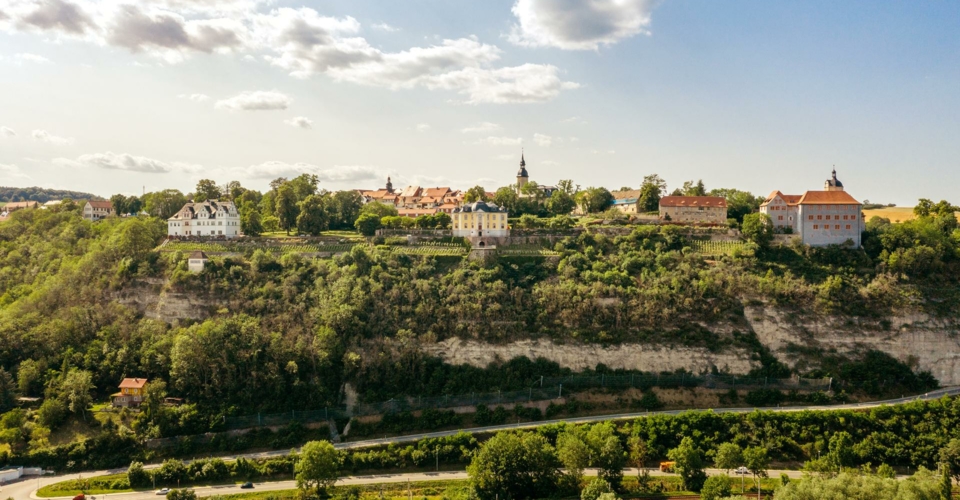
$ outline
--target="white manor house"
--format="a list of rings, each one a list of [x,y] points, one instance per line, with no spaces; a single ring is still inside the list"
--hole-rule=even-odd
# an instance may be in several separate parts
[[[197,236],[234,238],[241,235],[240,215],[233,202],[226,201],[209,200],[209,201],[188,203],[168,220],[168,236]]]

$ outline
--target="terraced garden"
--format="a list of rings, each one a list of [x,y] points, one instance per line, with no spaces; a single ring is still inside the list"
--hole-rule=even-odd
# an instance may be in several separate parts
[[[360,244],[355,242],[326,244],[318,243],[308,243],[300,241],[268,240],[262,240],[255,242],[210,242],[170,241],[160,249],[165,252],[171,252],[180,251],[186,253],[199,250],[209,254],[234,253],[245,253],[260,250],[273,253],[338,253],[350,251],[355,245]]]
[[[690,247],[695,251],[704,255],[713,256],[717,256],[732,255],[735,251],[744,249],[744,243],[739,241],[724,241],[702,240],[690,240]]]
[[[544,257],[555,256],[559,256],[560,253],[551,249],[543,247],[539,245],[532,244],[530,245],[513,245],[499,249],[500,256],[540,256]]]

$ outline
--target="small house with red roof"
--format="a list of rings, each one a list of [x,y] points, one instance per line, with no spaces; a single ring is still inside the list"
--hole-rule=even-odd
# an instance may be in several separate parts
[[[144,378],[124,378],[119,386],[120,392],[111,395],[113,407],[137,407],[142,403],[146,387],[148,380]]]
[[[110,201],[89,200],[84,206],[83,211],[83,218],[90,221],[97,221],[115,215],[114,207]]]

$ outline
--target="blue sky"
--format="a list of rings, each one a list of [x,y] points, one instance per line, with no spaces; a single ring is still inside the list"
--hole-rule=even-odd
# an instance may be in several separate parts
[[[659,173],[671,187],[701,177],[709,187],[736,187],[760,194],[818,189],[834,164],[849,191],[860,200],[911,205],[920,197],[957,200],[955,189],[960,173],[960,3],[581,0],[276,2],[175,0],[0,0],[0,185],[37,185],[90,191],[104,196],[173,187],[189,192],[198,179],[235,180],[262,190],[273,176],[317,173],[326,189],[379,187],[388,174],[399,184],[499,187],[512,182],[523,146],[532,178],[548,185],[569,177],[582,186],[638,186],[645,174]]]

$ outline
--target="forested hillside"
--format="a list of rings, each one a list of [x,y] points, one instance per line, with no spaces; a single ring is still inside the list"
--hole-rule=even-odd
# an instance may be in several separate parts
[[[51,200],[60,200],[68,198],[74,200],[102,199],[100,197],[89,193],[36,187],[19,188],[17,187],[6,187],[0,186],[0,202],[31,201],[36,201],[40,203],[44,203]]]
[[[388,245],[361,245],[333,258],[315,259],[292,253],[278,255],[260,250],[244,255],[214,258],[200,275],[187,272],[184,253],[155,251],[166,232],[162,219],[134,217],[92,223],[82,220],[77,206],[17,212],[0,230],[0,407],[12,407],[16,395],[45,397],[28,432],[0,437],[15,450],[44,448],[46,436],[69,418],[86,419],[90,402],[105,401],[123,377],[146,377],[152,381],[146,409],[127,430],[145,438],[201,432],[218,426],[223,416],[342,405],[344,382],[356,388],[361,400],[374,401],[405,395],[451,394],[528,387],[534,377],[562,373],[564,368],[548,363],[514,363],[488,369],[446,365],[419,348],[455,336],[493,343],[539,337],[565,343],[641,343],[665,346],[695,346],[717,351],[733,347],[749,350],[758,362],[754,377],[827,376],[850,381],[847,390],[879,395],[922,391],[936,384],[928,374],[916,374],[890,357],[875,352],[859,360],[839,355],[819,356],[794,373],[759,342],[744,317],[745,304],[768,304],[798,316],[812,315],[877,322],[904,310],[952,321],[957,306],[958,244],[956,221],[931,215],[895,226],[878,219],[869,223],[863,251],[840,248],[769,247],[764,240],[748,243],[728,257],[705,259],[679,227],[638,226],[627,235],[613,237],[588,231],[555,244],[556,257],[503,258],[483,263],[456,257],[417,256],[395,251]],[[118,293],[143,286],[148,280],[211,304],[208,319],[164,322],[114,300]],[[159,406],[164,395],[184,397],[188,404],[174,409]]]

